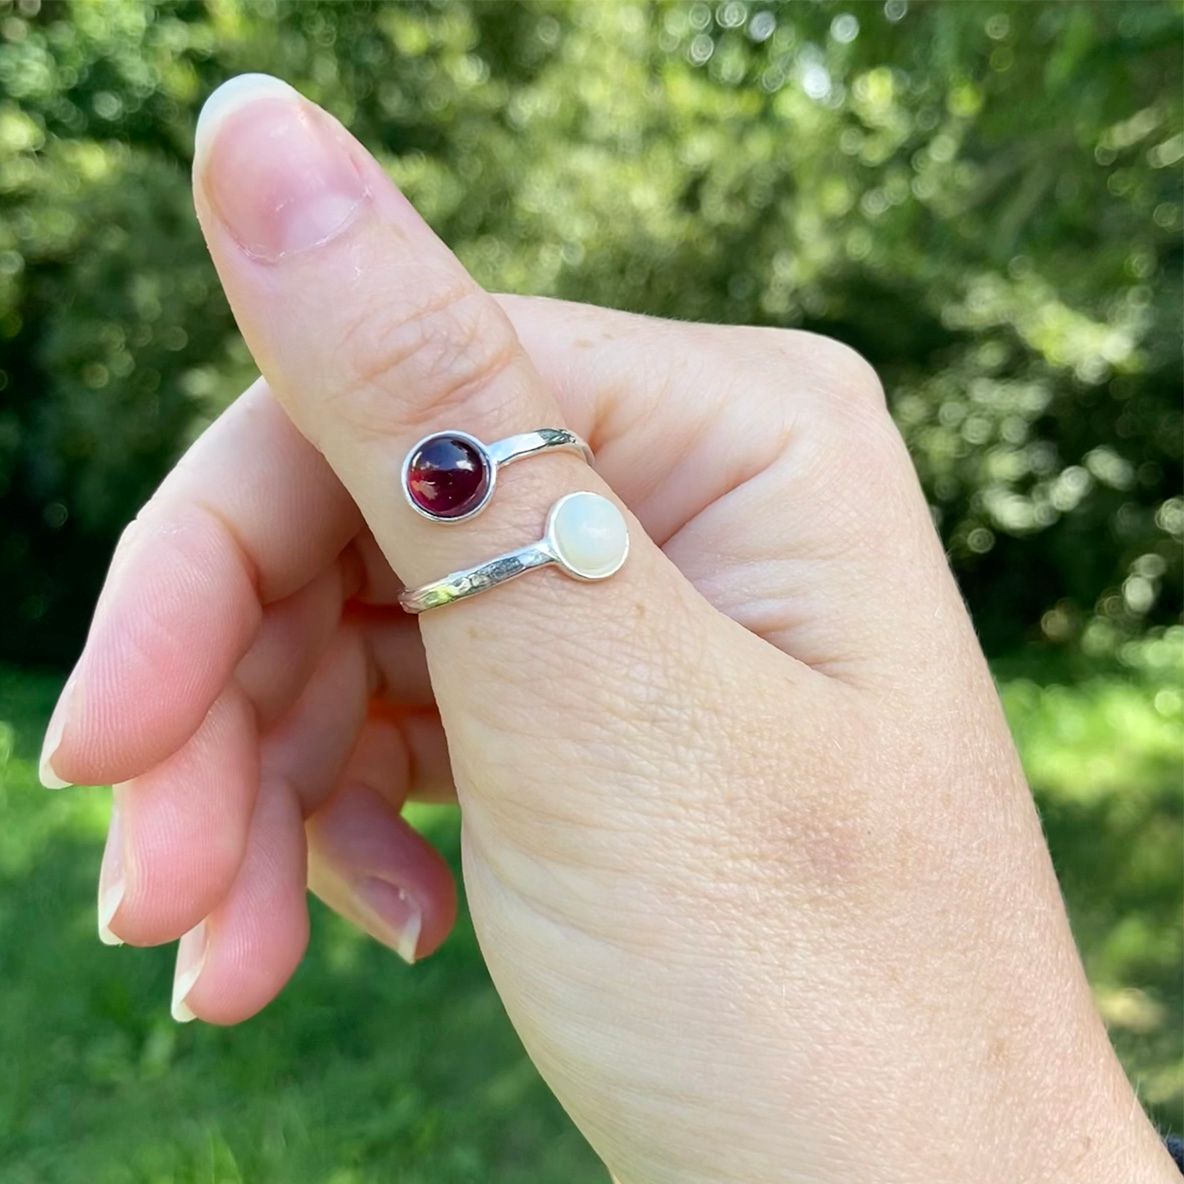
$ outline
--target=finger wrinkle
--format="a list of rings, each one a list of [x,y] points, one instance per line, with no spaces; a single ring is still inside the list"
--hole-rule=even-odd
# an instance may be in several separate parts
[[[251,551],[233,518],[214,503],[201,498],[195,498],[192,503],[193,507],[210,518],[216,526],[224,532],[232,546],[235,557],[238,561],[248,582],[261,604],[269,603],[269,599],[264,593],[264,579],[260,566],[254,559]]]

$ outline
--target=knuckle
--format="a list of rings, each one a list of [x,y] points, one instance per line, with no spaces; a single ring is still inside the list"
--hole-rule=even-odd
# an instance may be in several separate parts
[[[786,461],[789,471],[809,480],[814,494],[826,490],[825,518],[834,524],[837,535],[875,540],[878,546],[885,538],[885,523],[913,519],[924,505],[907,445],[892,417],[882,383],[872,366],[854,349],[834,339],[805,331],[764,328],[755,330],[762,338],[748,340],[749,356],[764,366],[779,409],[791,405],[791,427],[776,462]],[[792,389],[792,398],[785,399],[786,388]]]
[[[364,309],[348,326],[341,341],[342,377],[331,397],[344,417],[365,430],[383,433],[434,419],[442,411],[464,405],[486,388],[512,361],[520,349],[511,324],[498,305],[481,289],[466,284],[446,289],[437,298],[394,315],[385,307]]]
[[[882,383],[874,367],[856,350],[836,340],[820,336],[815,339],[817,355],[816,366],[816,380],[820,388],[833,398],[840,398],[870,412],[887,414],[887,403]]]
[[[801,330],[762,328],[764,364],[777,370],[776,387],[782,387],[789,376],[799,397],[798,404],[808,407],[814,442],[828,454],[859,456],[861,464],[890,473],[912,472],[912,466],[890,411],[883,385],[874,367],[856,350],[833,338]]]
[[[899,433],[891,415],[883,384],[873,366],[856,350],[837,340],[816,334],[802,333],[798,337],[807,339],[796,346],[802,362],[802,372],[812,411],[821,429],[821,438],[839,446],[857,450],[867,464],[882,464],[893,470],[901,468],[902,463],[911,470]]]
[[[758,329],[764,340],[770,362],[783,374],[787,366],[810,392],[829,400],[851,404],[871,412],[886,411],[887,405],[883,386],[875,369],[858,351],[835,339],[819,334],[800,330],[776,328]]]

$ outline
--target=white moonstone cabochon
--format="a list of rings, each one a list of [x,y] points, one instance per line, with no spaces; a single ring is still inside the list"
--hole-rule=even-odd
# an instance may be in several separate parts
[[[626,523],[619,509],[610,500],[591,492],[578,492],[562,498],[552,512],[548,532],[551,543],[563,566],[584,579],[603,579],[617,571],[626,559],[629,543]]]

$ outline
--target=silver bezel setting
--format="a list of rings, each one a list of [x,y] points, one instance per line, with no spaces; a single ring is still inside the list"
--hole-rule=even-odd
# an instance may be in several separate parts
[[[539,545],[549,553],[558,567],[570,577],[585,582],[596,582],[609,578],[620,570],[628,557],[630,541],[626,528],[625,545],[619,560],[610,570],[593,574],[588,574],[573,566],[563,554],[555,533],[555,521],[564,505],[576,499],[591,496],[613,505],[610,500],[592,491],[576,491],[563,496],[554,503],[547,517],[543,539]]]
[[[465,431],[446,429],[434,431],[421,438],[406,453],[401,470],[400,483],[405,501],[416,513],[430,521],[446,525],[467,521],[482,512],[492,496],[500,469],[519,460],[551,450],[565,450],[579,452],[590,466],[593,462],[593,455],[590,448],[579,436],[567,429],[541,428],[508,437],[488,445]],[[486,489],[480,501],[462,515],[445,516],[436,514],[418,504],[411,494],[409,480],[412,459],[426,444],[437,438],[451,438],[460,440],[472,446],[480,456],[488,474]]]
[[[625,541],[619,561],[610,570],[590,575],[572,565],[564,558],[556,536],[555,521],[562,507],[576,496],[594,496],[615,505],[611,500],[591,491],[577,491],[559,498],[551,508],[547,516],[543,537],[537,541],[469,568],[459,570],[417,588],[406,588],[399,596],[399,603],[406,612],[416,614],[449,605],[485,592],[538,568],[556,566],[566,577],[582,582],[600,582],[616,574],[626,562],[631,542],[626,521]]]
[[[495,487],[499,465],[487,446],[471,434],[458,430],[438,430],[427,434],[408,449],[401,470],[401,487],[405,501],[420,516],[436,523],[450,525],[469,520],[481,512],[489,502]],[[418,504],[410,491],[409,482],[410,468],[414,457],[427,443],[439,438],[459,439],[470,445],[479,455],[488,475],[486,488],[479,502],[463,514],[445,517],[435,514]]]

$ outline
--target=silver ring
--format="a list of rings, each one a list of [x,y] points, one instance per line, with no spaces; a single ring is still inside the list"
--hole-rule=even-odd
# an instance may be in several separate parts
[[[410,448],[402,465],[401,482],[404,497],[413,510],[432,521],[454,523],[470,519],[482,511],[492,495],[500,467],[550,449],[574,450],[581,453],[590,465],[593,459],[591,449],[578,435],[565,429],[544,428],[512,436],[488,445],[465,432],[453,430],[432,432]]]
[[[461,570],[415,589],[409,589],[400,594],[399,603],[406,612],[416,614],[480,594],[536,568],[555,564],[570,577],[583,581],[602,581],[619,571],[627,558],[629,547],[628,529],[623,515],[612,501],[594,492],[575,492],[560,498],[549,512],[543,537],[539,541],[471,568]]]

